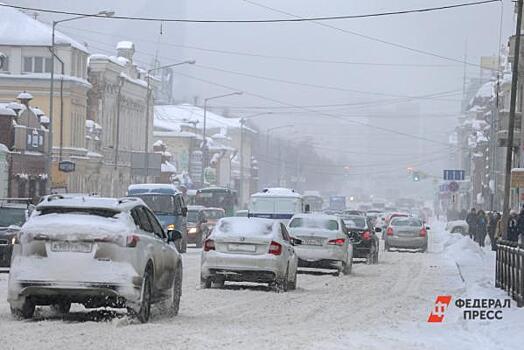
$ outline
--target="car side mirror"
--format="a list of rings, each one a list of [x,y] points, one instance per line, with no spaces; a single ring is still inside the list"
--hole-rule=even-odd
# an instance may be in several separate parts
[[[180,231],[174,230],[168,230],[167,235],[167,243],[173,242],[174,243],[182,239],[182,234]]]
[[[303,243],[301,239],[291,237],[290,240],[290,242],[292,246],[301,245]]]
[[[375,232],[378,233],[382,232],[382,229],[379,227],[375,227]]]
[[[182,215],[183,217],[187,217],[188,210],[187,207],[182,207]]]

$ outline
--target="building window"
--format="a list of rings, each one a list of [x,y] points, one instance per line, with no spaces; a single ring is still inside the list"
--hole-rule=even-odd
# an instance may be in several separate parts
[[[0,71],[2,71],[7,72],[9,67],[9,56],[3,56],[3,58],[0,58]]]
[[[28,73],[50,73],[52,69],[52,65],[51,58],[39,57],[24,57],[23,68],[23,72]]]

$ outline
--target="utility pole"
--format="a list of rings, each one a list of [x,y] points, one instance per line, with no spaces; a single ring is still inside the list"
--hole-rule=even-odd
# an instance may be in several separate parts
[[[246,121],[243,117],[240,120],[240,181],[239,194],[241,209],[243,209],[243,205],[244,203],[243,198],[244,190],[243,192],[244,180],[244,125]]]
[[[508,127],[508,134],[506,158],[504,193],[503,216],[502,221],[504,230],[503,233],[503,238],[506,239],[507,235],[507,227],[510,205],[510,187],[513,151],[514,130],[516,106],[518,79],[518,70],[520,51],[520,40],[522,20],[523,0],[518,0],[517,5],[517,18],[515,43],[513,64],[512,65],[512,81],[510,103],[510,107]]]

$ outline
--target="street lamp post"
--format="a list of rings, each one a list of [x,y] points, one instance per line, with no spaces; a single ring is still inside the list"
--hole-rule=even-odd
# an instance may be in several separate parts
[[[110,17],[114,16],[114,11],[102,11],[91,15],[85,15],[77,16],[56,21],[52,21],[51,56],[50,88],[49,114],[48,116],[49,120],[48,153],[47,170],[48,178],[47,185],[48,189],[48,193],[50,192],[51,182],[52,152],[53,144],[53,110],[54,88],[54,63],[55,57],[58,59],[60,58],[56,57],[55,48],[55,40],[56,26],[61,23],[66,22],[72,21],[85,18],[96,17]],[[62,64],[62,75],[63,73],[63,62]]]
[[[207,142],[206,138],[207,126],[207,102],[211,100],[222,98],[234,95],[241,95],[244,93],[241,91],[237,91],[232,93],[221,95],[210,97],[204,99],[204,113],[203,130],[202,135],[203,133],[202,148],[202,160],[201,183],[202,187],[204,183],[204,176],[205,168],[207,165]]]
[[[151,91],[150,80],[150,75],[152,72],[181,65],[188,64],[194,64],[197,62],[194,60],[187,60],[184,61],[155,68],[149,69],[147,72],[147,81],[146,104],[146,116],[145,139],[144,151],[145,157],[145,168],[144,183],[147,183],[147,179],[149,175],[149,154],[148,150],[149,138],[149,130],[150,108]]]

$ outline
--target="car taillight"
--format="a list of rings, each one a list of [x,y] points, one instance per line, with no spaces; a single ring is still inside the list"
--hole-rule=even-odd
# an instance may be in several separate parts
[[[139,241],[139,236],[135,234],[127,236],[126,245],[126,247],[136,247]]]
[[[272,241],[270,244],[269,248],[269,252],[267,253],[274,255],[280,255],[282,252],[282,245],[276,242]]]
[[[365,240],[369,240],[371,239],[371,235],[369,231],[364,231],[362,234],[362,239]]]
[[[420,235],[421,237],[425,237],[427,235],[427,231],[425,227],[423,227],[420,231]]]
[[[214,240],[209,239],[204,242],[204,251],[206,251],[206,252],[211,250],[215,250],[215,244]]]
[[[388,227],[386,233],[388,236],[393,236],[393,229],[392,227]]]
[[[338,239],[329,240],[328,243],[330,245],[335,245],[340,246],[344,245],[345,241],[346,240],[342,238],[338,238]]]

